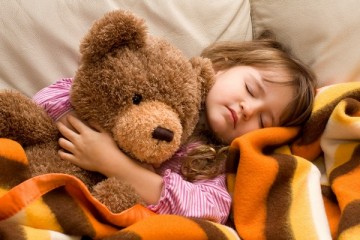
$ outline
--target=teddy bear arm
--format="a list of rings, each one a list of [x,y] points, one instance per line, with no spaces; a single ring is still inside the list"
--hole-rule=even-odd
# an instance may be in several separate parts
[[[92,195],[114,213],[119,213],[137,204],[141,204],[145,205],[145,203],[142,199],[129,184],[123,182],[116,178],[112,177],[100,182],[94,186],[92,191]]]
[[[52,141],[58,141],[59,133],[54,123],[44,110],[29,98],[19,92],[13,91],[5,91],[0,93],[0,137],[7,138],[17,141],[24,147],[40,143]]]

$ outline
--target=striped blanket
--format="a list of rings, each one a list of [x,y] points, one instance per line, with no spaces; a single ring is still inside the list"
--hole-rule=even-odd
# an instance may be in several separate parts
[[[137,205],[123,212],[115,214],[110,211],[93,197],[82,182],[73,176],[62,174],[47,174],[29,178],[28,165],[24,150],[17,142],[7,139],[0,139],[0,240],[32,240],[109,239],[145,239],[183,239],[193,240],[200,239],[240,239],[232,228],[205,220],[195,219],[172,215],[156,215],[141,205]]]
[[[235,231],[230,227],[202,220],[172,215],[157,215],[139,205],[118,214],[112,213],[90,195],[85,186],[77,178],[62,174],[50,174],[29,178],[25,153],[18,143],[8,139],[0,139],[0,239],[127,239],[238,239],[237,233],[241,239],[287,239],[359,239],[360,231],[360,83],[346,83],[331,86],[319,92],[316,98],[312,116],[303,128],[269,128],[249,133],[232,141],[228,167],[234,171],[228,173],[228,186],[233,198],[233,206],[231,214]]]
[[[346,83],[332,86],[321,90],[317,95],[311,117],[303,129],[289,128],[273,128],[263,129],[249,134],[235,140],[231,146],[230,162],[236,169],[232,186],[233,190],[233,219],[239,236],[244,239],[274,239],[278,240],[303,239],[360,239],[360,83]]]

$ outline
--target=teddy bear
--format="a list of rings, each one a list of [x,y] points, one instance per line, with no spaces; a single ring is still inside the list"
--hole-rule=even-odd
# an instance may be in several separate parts
[[[70,93],[70,101],[75,112],[83,121],[94,123],[111,134],[121,150],[137,161],[157,166],[170,158],[191,136],[199,119],[199,114],[207,93],[214,81],[214,73],[210,60],[199,57],[188,58],[176,47],[163,38],[152,35],[148,32],[145,20],[128,11],[117,10],[106,14],[92,25],[80,44],[80,63],[74,77]],[[0,137],[16,140],[24,149],[30,165],[30,176],[51,173],[62,173],[74,175],[84,183],[92,194],[96,198],[113,212],[120,212],[138,203],[143,203],[142,199],[137,195],[130,185],[115,178],[108,178],[98,173],[83,170],[67,161],[61,160],[57,153],[59,149],[58,142],[60,135],[54,122],[41,107],[37,105],[27,96],[13,90],[0,92]]]

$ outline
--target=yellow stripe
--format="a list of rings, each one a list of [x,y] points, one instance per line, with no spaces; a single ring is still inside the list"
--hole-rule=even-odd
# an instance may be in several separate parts
[[[292,155],[291,150],[289,146],[290,145],[285,145],[281,146],[274,150],[276,151],[273,152],[278,153],[290,155]]]
[[[26,218],[26,225],[36,228],[41,228],[55,231],[59,232],[63,232],[63,230],[60,225],[57,221],[54,215],[48,206],[43,202],[41,198],[28,205],[25,210]]]
[[[0,197],[1,197],[6,194],[9,190],[8,189],[0,188]]]
[[[359,127],[355,125],[360,123],[360,117],[349,117],[345,112],[346,102],[342,100],[334,110],[328,123],[328,129],[324,133],[322,142],[324,151],[331,156],[327,156],[327,173],[329,174],[335,168],[349,161],[353,153],[355,147],[359,144],[357,136],[360,136],[360,134],[355,134]],[[333,163],[331,160],[333,157]]]
[[[226,176],[227,182],[227,186],[228,192],[232,195],[233,195],[235,186],[236,175],[232,173],[227,173]]]
[[[311,172],[311,164],[307,161],[301,158],[297,158],[297,167],[294,175],[294,179],[292,183],[292,203],[290,207],[290,221],[294,235],[294,239],[318,239],[314,225],[313,221],[307,221],[313,219],[312,217],[311,206],[309,196],[308,181],[309,181],[308,177]],[[303,230],[306,229],[306,231]]]
[[[335,99],[348,92],[352,90],[359,89],[360,87],[360,82],[351,82],[347,83],[335,84],[325,88],[320,92],[318,94],[316,97],[314,105],[313,112],[315,112],[327,105],[330,101]]]
[[[26,236],[26,239],[33,240],[37,239],[42,240],[51,240],[50,235],[48,230],[45,230],[33,228],[24,226],[23,228],[24,228]]]
[[[360,226],[358,225],[355,226],[350,228],[346,230],[339,236],[338,240],[359,240],[360,232]]]
[[[354,154],[354,150],[359,144],[359,142],[347,142],[349,143],[344,143],[340,144],[337,146],[333,146],[334,148],[337,147],[335,152],[334,155],[334,162],[332,166],[327,166],[328,168],[327,170],[329,175],[333,170],[334,169],[344,164],[349,161],[352,156],[353,152]]]
[[[347,101],[342,101],[335,107],[334,111],[331,116],[331,119],[337,123],[342,125],[346,125],[344,127],[352,128],[356,129],[358,127],[352,125],[354,124],[358,124],[360,117],[349,116],[346,112]]]

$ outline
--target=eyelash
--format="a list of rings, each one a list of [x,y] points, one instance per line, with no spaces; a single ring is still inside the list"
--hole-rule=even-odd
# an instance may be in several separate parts
[[[263,120],[262,115],[260,115],[259,122],[260,128],[264,128],[264,124]],[[254,95],[250,89],[249,88],[247,84],[245,84],[245,87],[248,93],[253,97],[254,97]]]
[[[264,124],[263,119],[261,113],[260,116],[259,120],[260,124],[259,122],[260,128],[264,128]]]
[[[254,97],[253,93],[251,92],[247,84],[245,84],[246,89],[249,94],[253,97]]]

